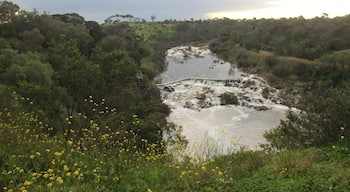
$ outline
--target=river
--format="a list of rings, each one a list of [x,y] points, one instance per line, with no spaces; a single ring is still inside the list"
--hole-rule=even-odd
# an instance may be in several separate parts
[[[215,155],[226,154],[243,149],[251,149],[255,150],[260,149],[259,145],[267,143],[263,135],[265,131],[278,126],[280,120],[284,118],[288,107],[283,105],[283,101],[278,95],[278,90],[273,88],[263,79],[257,75],[240,72],[235,66],[219,59],[206,47],[197,47],[181,46],[168,50],[166,59],[167,65],[167,70],[156,78],[163,102],[171,108],[171,112],[167,119],[170,122],[182,127],[182,133],[188,141],[188,145],[186,149],[186,154],[192,155],[199,154],[203,155],[207,158]],[[235,105],[222,105],[221,97],[225,92],[235,96],[238,101]],[[208,79],[222,80],[228,79],[231,81],[213,81]]]

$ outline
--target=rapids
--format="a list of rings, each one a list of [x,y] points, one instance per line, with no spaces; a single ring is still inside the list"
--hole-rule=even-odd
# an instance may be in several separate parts
[[[227,154],[242,149],[260,149],[259,144],[267,143],[263,135],[265,131],[278,126],[280,120],[284,118],[288,107],[283,105],[283,101],[278,95],[278,90],[268,85],[266,81],[257,75],[244,73],[240,71],[231,64],[218,59],[207,47],[194,47],[182,46],[168,50],[166,59],[167,63],[167,70],[156,78],[163,102],[171,108],[171,112],[167,119],[168,121],[182,127],[182,133],[188,141],[188,145],[186,151],[187,154],[204,154],[205,157],[210,157],[221,154]],[[222,97],[224,93],[233,95],[237,100],[236,104],[223,105]],[[230,78],[231,82],[223,81]],[[220,81],[213,81],[209,79],[215,79]]]

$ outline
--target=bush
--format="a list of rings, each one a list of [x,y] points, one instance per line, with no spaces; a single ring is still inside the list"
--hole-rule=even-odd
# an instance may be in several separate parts
[[[347,135],[350,133],[349,129],[350,125],[350,103],[348,96],[350,93],[350,86],[346,86],[341,88],[334,88],[323,91],[313,96],[306,97],[302,102],[305,107],[304,111],[298,112],[289,111],[287,115],[287,120],[282,120],[278,127],[267,132],[264,135],[273,147],[280,149],[285,148],[296,148],[308,146],[318,146],[330,144],[338,141],[340,132],[339,128],[343,127],[342,135]],[[344,139],[348,141],[348,138]]]
[[[285,63],[280,63],[273,67],[272,72],[275,76],[281,77],[285,77],[284,78],[289,76],[290,74],[291,76],[291,70],[289,66],[290,65],[283,64]]]

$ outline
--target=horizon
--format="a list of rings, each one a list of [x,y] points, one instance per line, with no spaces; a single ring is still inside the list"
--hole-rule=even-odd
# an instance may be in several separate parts
[[[76,13],[84,17],[85,19],[103,23],[105,19],[116,14],[125,15],[129,14],[137,18],[145,19],[147,21],[152,21],[151,17],[155,15],[155,21],[175,20],[184,21],[184,20],[215,19],[227,18],[232,19],[267,19],[292,18],[301,16],[307,19],[324,16],[331,18],[349,15],[350,11],[346,9],[350,6],[350,1],[346,0],[335,0],[331,1],[327,0],[320,1],[312,0],[294,0],[296,1],[280,0],[219,0],[214,3],[209,0],[204,0],[199,4],[195,2],[181,0],[174,2],[165,2],[162,0],[150,0],[147,2],[140,0],[129,1],[121,0],[114,1],[110,0],[97,1],[88,0],[84,1],[80,0],[73,1],[65,0],[48,2],[43,0],[12,0],[12,2],[20,6],[21,10],[31,11],[36,10],[40,13],[57,14]]]

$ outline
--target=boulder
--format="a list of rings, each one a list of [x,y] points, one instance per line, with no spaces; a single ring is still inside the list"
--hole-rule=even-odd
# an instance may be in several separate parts
[[[221,105],[228,105],[232,104],[234,105],[238,105],[239,103],[238,97],[233,93],[227,92],[223,93],[223,94],[218,97],[220,97],[220,101]]]
[[[254,109],[260,111],[265,111],[270,109],[266,106],[254,106]]]
[[[174,88],[170,86],[165,86],[163,89],[163,90],[171,93],[172,92],[174,92]]]

